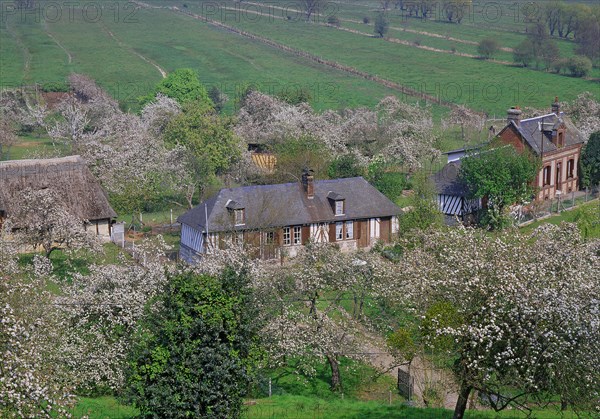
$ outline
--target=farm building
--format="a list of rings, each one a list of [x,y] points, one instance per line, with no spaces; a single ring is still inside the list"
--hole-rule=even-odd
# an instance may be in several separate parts
[[[508,110],[507,124],[500,132],[498,136],[504,143],[513,145],[517,150],[528,149],[542,159],[542,168],[535,179],[534,186],[539,189],[538,200],[554,199],[557,195],[579,190],[579,183],[578,164],[582,147],[586,140],[566,115],[560,111],[560,103],[556,97],[551,109],[551,113],[527,119],[521,119],[522,113],[519,108],[512,108]]]
[[[283,256],[295,256],[300,248],[310,241],[320,243],[335,243],[343,250],[368,248],[380,240],[386,243],[398,230],[398,216],[402,210],[361,177],[315,181],[311,172],[304,171],[301,182],[295,183],[251,186],[220,190],[216,195],[178,218],[178,222],[182,225],[180,257],[192,264],[202,254],[234,242],[242,243],[252,249],[255,257],[265,259],[277,259]]]
[[[106,241],[110,239],[112,222],[117,215],[110,205],[106,195],[80,156],[72,156],[62,158],[27,160],[20,160],[0,162],[0,221],[16,213],[20,194],[29,189],[33,190],[54,189],[62,200],[62,204],[76,217],[85,223],[86,230],[93,230],[101,240]],[[12,220],[17,227],[21,220]]]
[[[461,163],[460,159],[466,155],[467,151],[463,149],[448,153],[448,163],[438,172],[430,178],[435,186],[437,194],[436,199],[440,211],[447,217],[458,217],[462,220],[468,215],[473,213],[481,208],[481,199],[468,199],[468,189],[466,184],[460,180],[459,175]]]

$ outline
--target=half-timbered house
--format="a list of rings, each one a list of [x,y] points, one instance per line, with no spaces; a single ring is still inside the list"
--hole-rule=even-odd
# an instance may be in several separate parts
[[[344,250],[368,248],[378,241],[388,242],[398,229],[398,216],[402,210],[361,177],[316,181],[311,173],[305,171],[301,182],[295,183],[250,186],[221,190],[214,196],[178,218],[181,228],[180,258],[193,264],[203,254],[218,248],[223,248],[232,242],[241,242],[254,252],[254,256],[264,259],[277,259],[285,256],[294,257],[299,249],[310,241],[321,243],[334,243]]]
[[[517,150],[527,149],[542,159],[542,167],[534,181],[534,186],[539,190],[537,198],[541,200],[552,199],[561,194],[566,194],[579,189],[579,183],[578,164],[582,147],[586,140],[566,115],[560,111],[560,103],[556,97],[550,113],[532,118],[522,119],[522,111],[517,107],[508,110],[507,125],[499,132],[498,136],[504,143],[513,145]]]

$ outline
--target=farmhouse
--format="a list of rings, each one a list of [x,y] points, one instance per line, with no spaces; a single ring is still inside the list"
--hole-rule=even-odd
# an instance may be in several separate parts
[[[513,145],[518,150],[528,149],[542,159],[542,168],[535,179],[534,186],[539,189],[538,200],[544,200],[552,199],[559,195],[578,190],[579,185],[578,166],[581,149],[586,140],[561,110],[557,97],[551,107],[552,113],[527,119],[521,119],[522,112],[518,107],[509,109],[507,123],[497,136],[505,143]]]
[[[398,216],[402,210],[361,177],[315,181],[311,171],[304,171],[301,182],[295,183],[253,186],[221,190],[214,196],[180,217],[177,221],[182,225],[180,257],[192,264],[202,253],[210,253],[213,249],[222,248],[232,242],[242,243],[248,246],[257,258],[276,259],[286,256],[294,257],[300,248],[310,241],[320,243],[335,243],[343,250],[368,248],[380,240],[386,243],[398,229]]]
[[[80,156],[71,156],[62,158],[27,160],[20,160],[0,162],[0,222],[16,213],[20,194],[27,189],[39,190],[53,188],[71,214],[85,223],[86,229],[94,231],[101,240],[110,240],[112,221],[117,215],[110,205],[106,195]],[[16,225],[24,220],[13,220]]]

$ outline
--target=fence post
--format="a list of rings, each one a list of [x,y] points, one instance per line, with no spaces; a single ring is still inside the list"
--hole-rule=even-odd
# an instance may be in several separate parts
[[[272,380],[273,379],[269,378],[269,387],[268,391],[269,399],[272,395]]]
[[[391,407],[392,401],[392,392],[390,389],[389,394],[389,404]]]

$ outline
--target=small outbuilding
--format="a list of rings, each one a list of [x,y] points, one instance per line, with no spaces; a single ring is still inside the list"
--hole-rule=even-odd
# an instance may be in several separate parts
[[[87,230],[92,230],[103,241],[110,241],[112,224],[117,215],[110,205],[106,194],[92,174],[81,156],[70,156],[62,158],[19,160],[0,162],[0,222],[18,213],[17,208],[20,195],[26,190],[32,190],[53,189],[60,198],[63,204],[73,216],[79,219],[84,223]],[[12,220],[18,226],[19,220]]]

